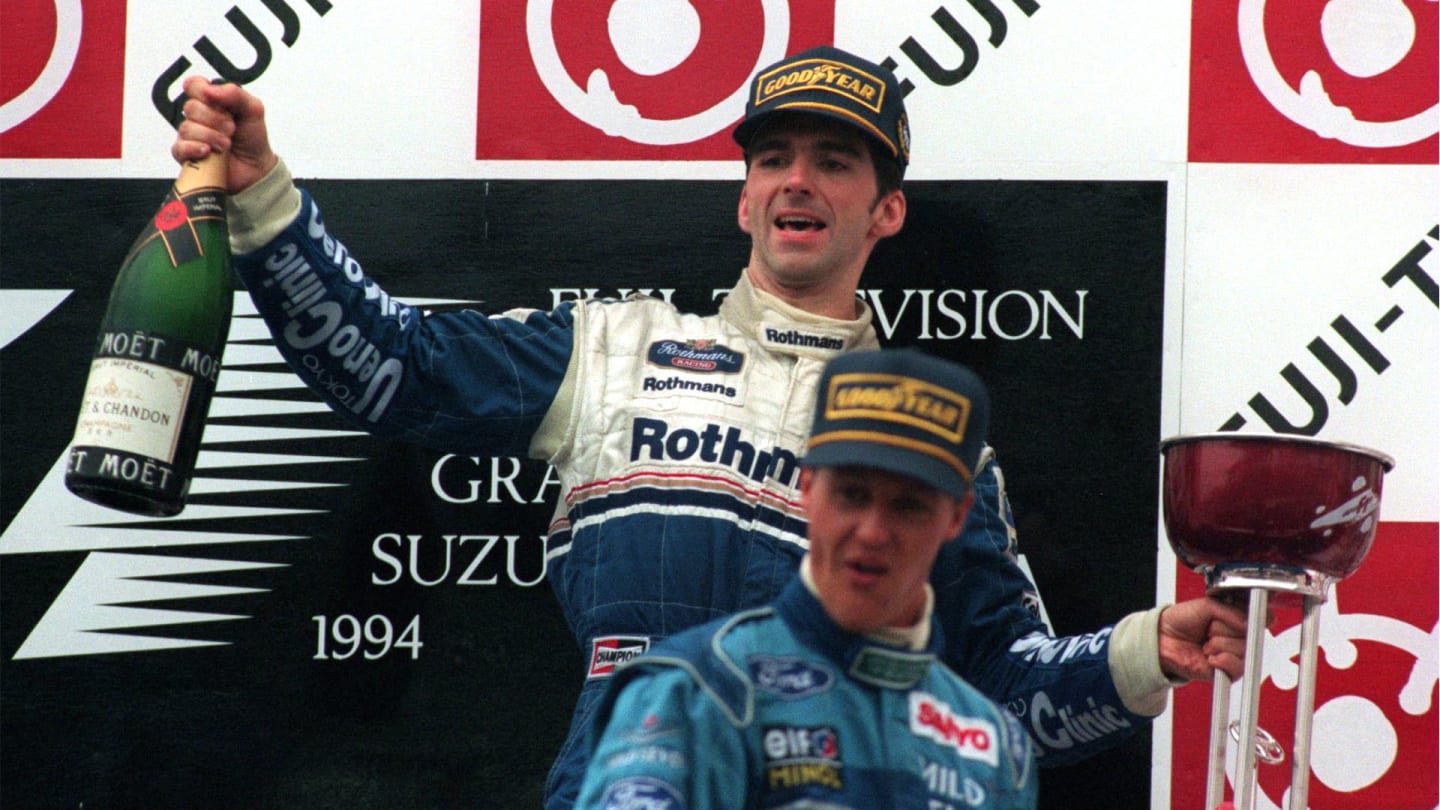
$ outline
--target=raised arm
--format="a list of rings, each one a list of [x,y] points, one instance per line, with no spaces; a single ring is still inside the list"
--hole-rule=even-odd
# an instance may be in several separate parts
[[[368,431],[447,451],[505,455],[524,455],[557,397],[569,364],[575,315],[568,304],[552,312],[516,310],[492,317],[470,310],[430,314],[390,297],[328,228],[314,198],[296,187],[285,164],[271,148],[263,103],[241,86],[192,77],[183,84],[188,95],[171,153],[179,161],[195,160],[218,149],[228,153],[228,211],[234,267],[275,338],[276,346],[297,375],[344,419]]]
[[[938,616],[945,636],[945,661],[968,681],[1016,714],[1035,740],[1041,766],[1072,764],[1120,743],[1164,710],[1170,689],[1191,680],[1211,680],[1216,666],[1238,678],[1243,666],[1245,617],[1239,610],[1213,599],[1199,599],[1131,614],[1094,633],[1056,637],[1031,609],[1038,601],[1034,585],[1017,564],[1013,524],[998,464],[986,455],[975,480],[976,500],[961,536],[943,548],[932,575]]]

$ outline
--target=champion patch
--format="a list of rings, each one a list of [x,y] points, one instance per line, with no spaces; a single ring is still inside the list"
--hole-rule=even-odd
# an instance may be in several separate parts
[[[637,657],[647,651],[650,646],[650,638],[645,636],[611,636],[592,639],[592,651],[588,678],[602,678],[611,676],[617,667]]]

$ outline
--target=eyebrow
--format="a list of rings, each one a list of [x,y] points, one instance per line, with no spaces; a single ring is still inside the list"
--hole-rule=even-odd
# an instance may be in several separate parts
[[[818,142],[818,147],[820,151],[830,151],[857,157],[861,155],[862,151],[861,147],[854,141],[845,141],[824,139]]]

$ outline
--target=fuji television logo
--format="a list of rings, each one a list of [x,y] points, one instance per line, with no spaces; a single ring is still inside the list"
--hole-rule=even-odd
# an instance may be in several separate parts
[[[537,72],[549,95],[573,117],[611,136],[646,145],[667,146],[696,142],[720,131],[743,115],[748,85],[748,79],[704,111],[673,118],[650,117],[637,106],[621,102],[605,69],[596,68],[589,73],[582,88],[571,78],[562,61],[556,41],[554,12],[555,0],[531,0],[526,9],[526,30],[528,45]],[[704,32],[701,15],[689,0],[616,0],[607,18],[607,36],[620,63],[639,77],[660,77],[679,66],[694,53]],[[764,20],[763,40],[752,73],[785,56],[791,30],[789,0],[759,0]]]
[[[1288,119],[1322,137],[1362,148],[1389,148],[1416,143],[1440,131],[1440,103],[1416,113],[1387,120],[1364,120],[1348,107],[1334,101],[1319,70],[1306,69],[1296,89],[1283,78],[1266,31],[1265,22],[1267,0],[1240,0],[1238,15],[1239,42],[1246,67],[1265,100]],[[1433,37],[1436,32],[1418,30],[1415,15],[1402,0],[1328,0],[1318,21],[1323,45],[1332,62],[1351,78],[1366,79],[1381,77],[1393,70],[1422,44],[1421,37]]]

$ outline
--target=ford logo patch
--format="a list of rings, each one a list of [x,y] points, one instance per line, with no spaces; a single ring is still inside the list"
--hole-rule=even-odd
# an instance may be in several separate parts
[[[748,660],[749,672],[758,689],[792,700],[822,693],[830,689],[836,678],[829,668],[801,658],[788,657],[755,656]]]

